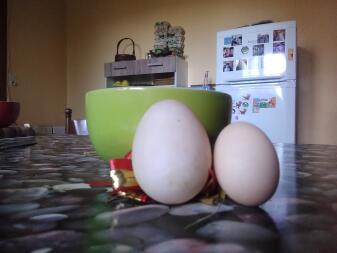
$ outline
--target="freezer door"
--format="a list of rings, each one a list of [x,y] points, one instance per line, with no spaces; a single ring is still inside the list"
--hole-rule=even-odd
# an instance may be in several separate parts
[[[295,134],[296,90],[296,85],[286,84],[242,85],[217,85],[215,90],[226,93],[232,96],[232,122],[241,121],[249,122],[257,126],[265,132],[272,142],[277,143],[295,143]]]
[[[289,21],[287,22],[280,22],[246,27],[219,32],[217,34],[217,51],[216,84],[229,84],[239,82],[246,82],[265,79],[270,80],[280,81],[296,79],[296,21]]]

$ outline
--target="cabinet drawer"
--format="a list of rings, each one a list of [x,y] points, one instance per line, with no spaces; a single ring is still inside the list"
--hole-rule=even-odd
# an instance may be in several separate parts
[[[139,75],[144,74],[151,74],[160,73],[175,72],[176,70],[176,58],[174,57],[160,57],[156,58],[148,59],[143,59],[136,61],[135,72],[135,74]]]
[[[144,59],[128,61],[122,61],[109,63],[105,63],[104,67],[105,77],[117,77],[122,76],[143,75],[161,73],[165,73],[176,72],[176,57],[172,56],[167,57],[161,57],[149,59]]]
[[[136,62],[134,61],[118,61],[120,62],[105,63],[105,77],[120,76],[124,76],[133,75],[135,74],[135,70]]]

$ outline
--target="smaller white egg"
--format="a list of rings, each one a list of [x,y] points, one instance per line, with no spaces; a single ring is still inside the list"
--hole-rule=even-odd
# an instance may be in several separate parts
[[[277,187],[279,179],[279,164],[277,155],[274,146],[264,132],[255,126],[248,123],[238,122],[231,124],[224,128],[217,138],[214,149],[214,165],[216,176],[221,187],[231,199],[240,204],[248,206],[256,206],[261,204],[270,199]]]
[[[198,194],[202,189],[207,179],[212,160],[211,147],[205,128],[192,111],[184,104],[175,100],[163,100],[152,105],[145,113],[138,124],[133,142],[132,151],[132,163],[135,176],[138,183],[142,190],[154,200],[167,204],[179,204],[188,201]]]

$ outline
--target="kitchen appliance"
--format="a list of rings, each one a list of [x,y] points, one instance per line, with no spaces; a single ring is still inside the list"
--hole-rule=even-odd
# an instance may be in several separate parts
[[[295,143],[296,92],[296,21],[288,21],[286,22],[280,22],[249,26],[220,32],[217,33],[217,47],[216,90],[227,93],[232,96],[232,122],[239,121],[244,121],[249,122],[257,126],[265,132],[272,142]]]

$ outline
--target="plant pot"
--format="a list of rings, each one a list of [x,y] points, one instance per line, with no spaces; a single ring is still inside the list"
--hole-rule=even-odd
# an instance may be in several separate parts
[[[17,119],[19,115],[20,111],[20,103],[16,102],[14,102],[0,101],[0,128],[4,128],[9,126],[14,123]]]

